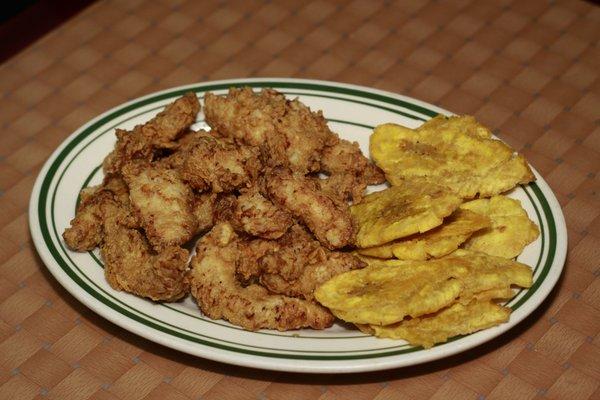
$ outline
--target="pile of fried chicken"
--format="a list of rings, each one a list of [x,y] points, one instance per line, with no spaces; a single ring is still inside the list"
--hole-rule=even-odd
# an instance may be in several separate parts
[[[364,267],[364,263],[349,252],[355,238],[348,202],[361,200],[367,185],[385,182],[384,173],[363,156],[357,144],[340,138],[330,130],[321,112],[314,112],[297,100],[288,100],[279,92],[269,89],[256,92],[249,88],[233,88],[225,97],[207,93],[204,100],[204,112],[210,131],[195,131],[190,128],[201,108],[195,93],[189,93],[170,104],[152,120],[129,131],[116,129],[116,146],[103,162],[104,180],[101,185],[84,189],[81,193],[76,215],[63,235],[66,244],[75,251],[90,251],[99,245],[105,266],[105,276],[112,287],[157,301],[176,301],[191,293],[204,314],[213,319],[224,319],[250,330],[267,329],[289,330],[307,327],[323,329],[332,325],[335,316],[314,300],[313,293],[316,287],[340,273]],[[195,254],[189,262],[189,249],[198,237]]]

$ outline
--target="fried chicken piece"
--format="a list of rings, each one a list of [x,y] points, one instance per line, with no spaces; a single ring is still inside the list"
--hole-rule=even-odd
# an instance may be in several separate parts
[[[127,185],[119,176],[116,176],[106,178],[104,183],[98,186],[85,188],[80,194],[80,199],[75,218],[71,220],[70,225],[63,233],[63,237],[68,247],[76,251],[87,251],[91,250],[100,244],[103,238],[102,222],[106,211],[106,205],[110,202],[114,202],[129,206],[129,197]],[[122,222],[131,227],[135,227],[138,223],[132,215]]]
[[[319,171],[321,167],[321,154],[326,145],[330,145],[334,143],[337,137],[329,128],[325,119],[321,111],[313,112],[306,106],[296,99],[290,101],[286,101],[286,111],[283,117],[278,120],[276,125],[277,131],[281,133],[285,136],[287,144],[286,152],[290,168],[294,173],[303,174]]]
[[[262,166],[259,160],[257,148],[236,145],[229,140],[204,134],[190,151],[180,170],[183,178],[193,188],[199,191],[210,190],[215,193],[226,192],[249,186],[257,178]]]
[[[200,109],[200,105],[198,99],[194,93],[188,93],[169,105],[155,117],[143,125],[138,125],[131,131],[116,129],[117,142],[113,151],[105,159],[102,166],[106,175],[119,174],[123,166],[133,160],[152,161],[156,149],[170,147],[175,139],[192,125]]]
[[[282,331],[310,327],[316,329],[323,329],[332,325],[334,317],[327,309],[313,302],[301,299],[271,294],[264,287],[254,284],[244,287],[236,280],[236,267],[243,255],[241,249],[246,245],[235,233],[231,224],[223,223],[215,226],[212,231],[201,239],[197,246],[196,254],[192,259],[192,269],[189,275],[192,294],[204,314],[213,319],[225,319],[248,330],[257,330],[262,328],[275,329]]]
[[[306,265],[300,274],[296,279],[289,280],[280,274],[276,273],[263,273],[260,277],[260,283],[272,292],[293,297],[301,297],[310,300],[314,300],[314,291],[319,286],[335,276],[348,271],[365,267],[366,263],[353,255],[349,253],[339,252],[334,251],[332,252],[327,252],[326,259],[322,261]]]
[[[264,89],[259,93],[253,92],[251,88],[231,88],[227,96],[217,96],[208,92],[205,97],[205,111],[207,123],[222,134],[244,144],[259,147],[266,164],[272,167],[282,166],[291,169],[294,173],[305,174],[318,171],[320,167],[321,150],[326,146],[334,143],[336,136],[329,129],[321,112],[313,112],[306,106],[297,100],[286,100],[283,94],[271,89]]]
[[[101,253],[105,266],[105,276],[110,285],[117,290],[121,290],[157,301],[175,301],[186,295],[189,290],[189,284],[185,278],[189,255],[188,251],[176,246],[167,246],[159,253],[155,253],[146,239],[138,230],[129,228],[121,223],[128,213],[124,208],[114,202],[107,205],[105,219],[103,225],[104,239],[100,247]]]
[[[131,203],[139,219],[149,241],[156,250],[160,250],[166,247],[182,245],[191,239],[197,230],[197,221],[193,212],[193,205],[194,199],[192,191],[181,179],[177,171],[150,165],[144,165],[136,163],[127,165],[123,169],[123,176],[129,187]]]
[[[336,252],[330,251],[325,248],[307,232],[305,228],[297,224],[292,226],[284,236],[278,240],[270,241],[255,239],[246,247],[248,251],[243,259],[251,261],[238,264],[238,277],[244,282],[255,281],[257,277],[259,282],[273,293],[283,294],[293,297],[299,297],[311,300],[315,289],[320,285],[334,276],[350,270],[365,267],[366,263],[349,253]]]
[[[218,195],[216,193],[206,192],[195,196],[192,210],[197,222],[196,234],[208,231],[214,226],[214,214]]]
[[[253,185],[250,189],[243,191],[241,195],[237,198],[236,205],[232,218],[232,223],[237,230],[241,230],[251,235],[267,239],[276,239],[282,236],[293,223],[291,215],[273,204],[270,200],[266,199],[259,191],[257,187]]]
[[[286,149],[287,145],[284,137],[276,132],[275,121],[285,113],[285,100],[284,96],[273,91],[269,91],[272,95],[264,96],[255,94],[250,87],[243,88],[231,88],[227,96],[219,96],[206,92],[204,101],[206,122],[223,136],[233,138],[239,143],[260,148],[265,160],[272,166],[283,165],[287,164]]]
[[[367,185],[380,184],[385,182],[385,176],[382,170],[377,167],[363,155],[357,143],[342,139],[338,139],[334,145],[326,147],[322,152],[321,167],[322,171],[329,175],[328,179],[320,180],[319,183],[322,189],[328,193],[336,196],[343,201],[350,201],[359,202],[364,194]]]
[[[156,164],[166,168],[175,169],[181,169],[186,160],[189,156],[190,151],[198,144],[200,143],[205,135],[211,135],[211,133],[206,131],[199,131],[187,130],[177,141],[172,143],[172,144],[168,149],[165,156],[155,161]]]
[[[354,239],[354,231],[348,205],[343,202],[337,201],[329,195],[319,189],[317,184],[314,180],[300,176],[296,176],[283,172],[277,172],[266,179],[266,191],[273,202],[286,210],[306,224],[324,246],[330,249],[341,248],[352,243]]]

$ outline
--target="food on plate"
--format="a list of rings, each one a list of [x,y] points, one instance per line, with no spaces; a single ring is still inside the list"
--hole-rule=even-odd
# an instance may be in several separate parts
[[[415,234],[425,232],[442,224],[444,218],[457,209],[462,202],[461,198],[446,188],[432,183],[422,183],[404,182],[399,185],[365,196],[360,203],[352,205],[350,209],[354,223],[357,228],[356,245],[361,248],[376,246],[401,238]]]
[[[475,233],[464,245],[464,248],[506,258],[513,258],[518,256],[528,244],[534,241],[539,235],[539,228],[530,219],[518,200],[499,195],[486,199],[472,200],[461,205],[461,209],[468,210],[490,218],[492,226]]]
[[[242,249],[247,246],[247,242],[236,234],[232,226],[227,223],[219,223],[197,243],[196,254],[192,259],[189,277],[192,295],[205,315],[214,319],[225,319],[248,330],[266,329],[288,330],[309,327],[316,329],[323,329],[333,325],[334,316],[324,307],[312,301],[271,293],[264,286],[252,283],[244,287],[236,277],[236,265],[249,254]]]
[[[293,223],[292,215],[274,204],[260,193],[257,186],[240,191],[240,195],[236,198],[236,203],[232,218],[233,224],[245,232],[251,235],[266,239],[277,239],[284,235]]]
[[[185,160],[179,170],[183,179],[196,191],[205,191],[209,190],[214,193],[229,192],[238,189],[249,187],[256,181],[262,167],[258,157],[260,153],[253,147],[236,145],[233,141],[216,137],[207,133],[197,139],[185,155]]]
[[[117,130],[117,142],[103,162],[105,177],[101,186],[83,189],[75,218],[63,234],[67,246],[76,251],[89,251],[98,246],[105,265],[105,276],[112,287],[157,301],[176,301],[189,293],[192,283],[198,303],[208,316],[225,318],[248,329],[270,328],[283,330],[304,327],[321,329],[332,324],[334,318],[329,311],[314,301],[314,288],[339,273],[364,267],[365,263],[345,249],[354,242],[354,232],[347,200],[361,198],[368,184],[384,182],[383,172],[362,155],[357,145],[341,139],[329,129],[321,113],[312,111],[297,100],[287,100],[282,94],[268,89],[258,93],[246,89],[232,89],[227,96],[208,96],[205,105],[210,131],[192,130],[200,105],[195,94],[187,94],[168,105],[153,119],[128,131]],[[204,236],[191,263],[197,273],[192,273],[188,249],[200,235]],[[336,178],[345,184],[343,194],[327,189]],[[216,238],[226,236],[228,241],[221,244]]]
[[[526,265],[508,259],[461,250],[442,258],[428,261],[414,261],[394,266],[382,264],[369,266],[363,269],[343,273],[334,277],[315,290],[315,298],[322,304],[327,307],[338,317],[345,321],[359,324],[390,325],[401,321],[408,317],[414,318],[433,313],[460,301],[468,301],[481,292],[492,290],[509,288],[513,285],[521,287],[529,287],[532,283],[532,269]]]
[[[163,248],[169,246],[179,246],[189,241],[194,235],[197,229],[198,222],[193,213],[193,205],[194,197],[191,188],[186,185],[176,171],[161,167],[157,167],[150,164],[131,163],[122,167],[122,175],[129,189],[129,199],[148,240],[155,249],[159,251]]]
[[[403,185],[407,180],[446,186],[463,198],[468,199],[477,196],[488,197],[510,190],[518,184],[525,184],[534,180],[534,176],[523,156],[514,153],[514,150],[502,142],[491,137],[491,132],[468,116],[456,116],[452,117],[438,116],[427,122],[417,129],[412,129],[394,124],[385,124],[377,126],[371,138],[370,147],[371,154],[377,165],[384,170],[387,180],[393,185]]]
[[[107,204],[114,202],[129,206],[129,195],[127,186],[121,177],[113,177],[106,178],[103,184],[93,187],[89,187],[82,190],[80,194],[80,199],[75,218],[71,221],[71,225],[63,233],[63,238],[68,246],[72,249],[78,251],[88,251],[94,249],[102,242],[104,235],[102,224],[107,212]],[[128,214],[129,225],[133,226],[137,226],[137,221],[132,215]]]
[[[223,319],[249,330],[267,329],[290,330],[303,328],[324,329],[332,325],[337,317],[375,336],[400,339],[426,347],[507,321],[511,310],[497,303],[513,297],[513,286],[526,288],[532,285],[532,268],[513,260],[540,232],[517,201],[497,194],[534,179],[526,162],[506,145],[491,138],[490,132],[471,117],[436,117],[415,130],[388,123],[377,127],[370,141],[375,164],[363,155],[358,145],[341,138],[329,128],[323,114],[272,89],[231,88],[226,95],[205,94],[204,109],[209,131],[192,129],[201,105],[193,92],[178,98],[151,120],[128,131],[118,129],[116,145],[103,161],[104,182],[82,191],[75,217],[62,235],[70,249],[87,252],[99,246],[107,280],[113,288],[158,301],[176,301],[191,293],[201,311],[210,318]],[[392,187],[366,195],[367,186],[385,183],[386,178]]]
[[[491,301],[481,301],[473,300],[465,304],[458,302],[431,314],[401,321],[397,323],[385,326],[375,325],[357,325],[361,331],[378,337],[405,340],[413,345],[429,348],[438,343],[442,343],[457,335],[462,335],[471,333],[494,326],[507,321],[510,314],[510,309],[499,305]]]
[[[165,149],[173,146],[173,141],[188,129],[195,120],[200,108],[199,102],[194,93],[188,93],[169,105],[153,119],[142,125],[138,125],[131,131],[116,129],[117,142],[114,149],[104,160],[103,167],[105,175],[120,174],[122,167],[133,160],[137,160],[149,162],[153,160],[156,155],[156,150]]]
[[[323,245],[331,249],[341,248],[353,243],[354,233],[350,211],[347,203],[339,201],[321,190],[319,186],[314,180],[301,176],[277,172],[266,179],[266,191],[275,204],[288,211],[306,225]]]
[[[443,224],[433,229],[421,234],[416,234],[411,236],[378,246],[359,249],[357,250],[360,254],[372,257],[387,258],[391,258],[395,257],[399,259],[410,260],[425,260],[429,258],[439,258],[448,254],[454,251],[474,233],[484,228],[490,227],[491,223],[488,217],[468,210],[459,209],[444,220]]]
[[[336,196],[344,198],[360,198],[368,184],[376,184],[383,183],[385,179],[381,171],[362,155],[357,146],[346,140],[340,138],[330,130],[321,112],[313,112],[298,100],[289,100],[273,89],[264,89],[258,93],[247,88],[232,88],[226,96],[218,96],[208,92],[205,97],[205,113],[207,123],[220,135],[234,139],[240,143],[258,148],[263,156],[263,163],[270,167],[283,167],[288,169],[294,174],[304,175],[321,171],[330,175],[336,184],[343,182],[343,186],[334,190]],[[333,186],[326,181],[322,183],[329,188]]]

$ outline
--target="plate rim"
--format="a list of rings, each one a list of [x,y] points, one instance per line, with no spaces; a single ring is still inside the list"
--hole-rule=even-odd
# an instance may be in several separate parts
[[[181,351],[202,357],[231,364],[265,369],[280,370],[282,364],[271,358],[225,351],[231,355],[204,351],[208,346],[191,343],[194,346],[200,346],[201,351],[197,351],[179,343],[169,335],[164,334],[156,335],[148,334],[148,328],[105,305],[85,291],[71,279],[50,267],[56,262],[44,244],[37,212],[40,196],[40,189],[50,167],[69,143],[87,129],[116,111],[125,109],[134,104],[168,94],[175,96],[174,92],[183,91],[200,86],[232,84],[236,85],[273,83],[284,84],[305,84],[337,87],[375,94],[409,103],[444,114],[452,114],[451,112],[423,101],[391,92],[363,86],[331,81],[306,79],[267,77],[261,78],[245,78],[200,82],[170,88],[139,97],[118,105],[93,118],[70,134],[54,151],[44,165],[35,181],[29,204],[29,226],[36,249],[48,269],[67,291],[90,309],[103,317],[127,330],[150,340]],[[378,370],[422,363],[454,354],[475,347],[496,337],[515,326],[534,311],[547,297],[562,274],[566,255],[567,239],[566,227],[562,210],[553,192],[540,174],[535,171],[538,186],[549,206],[550,214],[554,219],[557,240],[554,254],[555,258],[550,267],[553,274],[544,280],[540,291],[526,302],[527,310],[520,318],[506,327],[501,326],[493,335],[485,335],[483,339],[472,341],[466,340],[454,342],[454,346],[438,351],[424,351],[416,361],[399,362],[398,355],[387,356],[372,364],[371,359],[345,360],[350,364],[362,361],[362,365],[333,365],[334,362],[326,360],[304,360],[293,365],[284,366],[283,370],[293,372],[353,372]],[[312,365],[301,365],[308,362]],[[282,86],[270,85],[278,88]],[[473,337],[476,333],[468,336]]]

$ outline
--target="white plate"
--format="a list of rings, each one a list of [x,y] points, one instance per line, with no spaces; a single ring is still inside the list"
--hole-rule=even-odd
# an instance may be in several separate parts
[[[30,202],[29,217],[31,233],[37,250],[50,271],[69,292],[94,311],[118,325],[150,340],[187,353],[227,363],[274,370],[325,373],[342,373],[377,370],[417,364],[447,356],[472,348],[505,332],[534,311],[549,293],[559,277],[564,263],[567,243],[565,223],[559,204],[548,185],[536,172],[537,182],[511,191],[510,196],[520,200],[531,218],[541,229],[540,237],[526,248],[518,260],[531,266],[534,271],[534,285],[529,289],[520,291],[508,304],[513,310],[509,322],[494,328],[454,339],[427,350],[398,341],[373,338],[338,323],[325,331],[303,330],[283,333],[275,331],[248,332],[221,320],[213,321],[203,316],[190,298],[175,304],[158,304],[112,289],[104,279],[102,266],[97,252],[77,253],[66,249],[61,235],[73,216],[79,191],[86,186],[99,183],[102,177],[101,162],[115,144],[114,128],[128,129],[151,118],[168,103],[189,90],[196,92],[201,99],[207,90],[221,95],[231,86],[273,87],[291,97],[298,97],[314,110],[323,110],[331,128],[345,138],[359,142],[363,152],[368,153],[368,137],[375,125],[391,121],[414,128],[438,113],[451,114],[446,111],[426,103],[403,96],[364,87],[321,81],[272,78],[268,79],[246,79],[210,82],[180,87],[145,96],[112,109],[87,123],[67,138],[48,160],[37,178]],[[204,126],[203,115],[199,115],[196,128]]]

